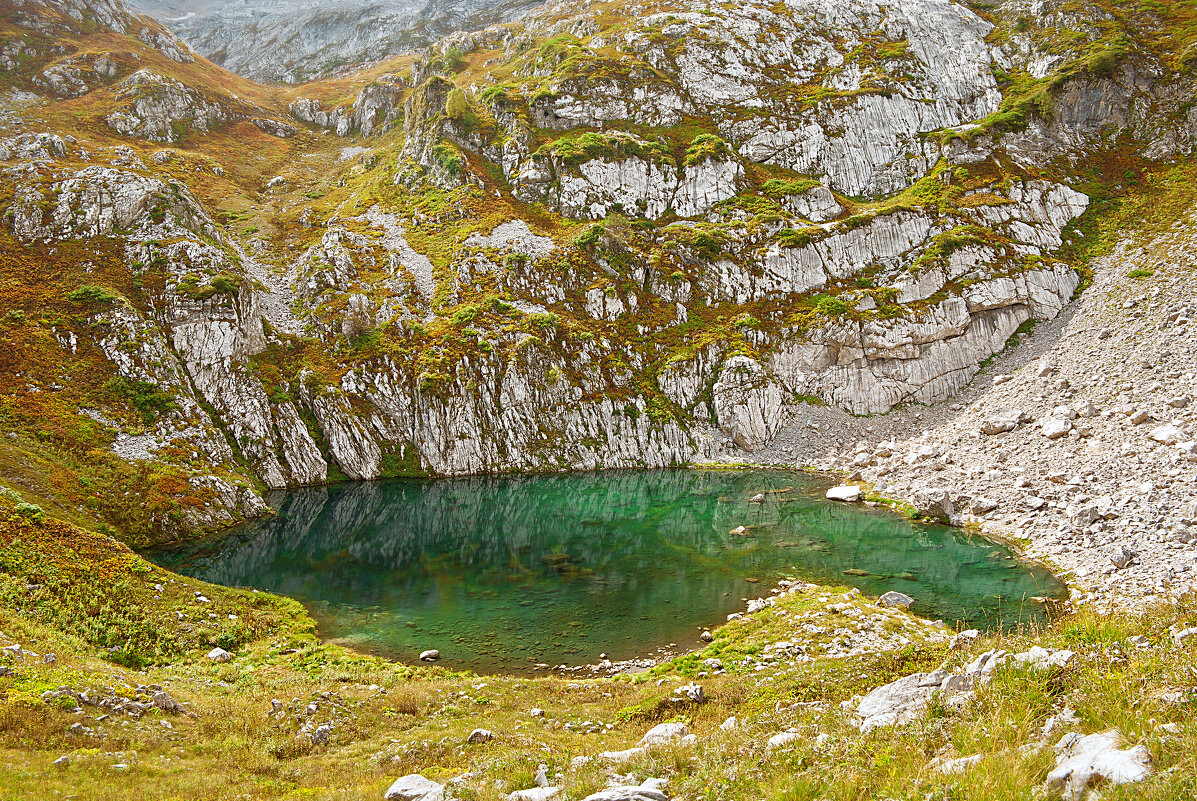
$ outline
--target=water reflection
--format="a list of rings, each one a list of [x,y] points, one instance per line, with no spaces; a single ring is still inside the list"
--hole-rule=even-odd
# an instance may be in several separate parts
[[[616,659],[641,655],[667,642],[692,643],[699,627],[719,621],[782,576],[857,586],[873,596],[895,588],[917,598],[917,613],[980,624],[1042,615],[1037,606],[1022,606],[1024,597],[1059,594],[1061,586],[1049,573],[1014,561],[1003,548],[940,526],[914,525],[887,512],[829,503],[822,498],[823,484],[807,475],[774,471],[676,470],[360,483],[287,491],[270,498],[279,514],[210,542],[148,554],[174,570],[219,584],[257,587],[300,599],[313,609],[324,636],[408,660],[426,648],[439,648],[446,664],[477,669],[518,669],[536,661],[577,663],[594,660],[601,651]],[[744,524],[752,536],[732,537],[728,532]],[[748,500],[761,491],[768,495],[764,504]]]

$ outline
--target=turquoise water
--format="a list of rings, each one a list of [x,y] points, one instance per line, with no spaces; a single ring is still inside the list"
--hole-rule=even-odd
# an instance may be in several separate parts
[[[482,671],[525,671],[537,662],[576,664],[649,655],[661,645],[696,646],[701,628],[720,622],[785,577],[857,587],[871,596],[895,589],[914,597],[918,614],[983,627],[1043,618],[1042,607],[1024,600],[1033,596],[1058,596],[1064,588],[1047,570],[1016,561],[1005,548],[944,526],[914,524],[888,511],[827,502],[824,480],[791,471],[674,469],[554,475],[367,482],[287,491],[268,498],[279,514],[205,542],[151,552],[147,557],[178,572],[218,584],[258,588],[297,598],[311,609],[325,638],[410,662],[426,649],[440,649],[443,665]],[[751,537],[728,536],[732,528],[748,526]],[[750,497],[768,492],[765,504],[749,503]]]

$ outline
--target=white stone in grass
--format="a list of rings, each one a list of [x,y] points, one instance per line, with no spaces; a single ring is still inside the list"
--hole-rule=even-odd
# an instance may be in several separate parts
[[[494,733],[486,729],[478,728],[473,730],[467,738],[467,743],[474,744],[488,742],[494,738]]]
[[[331,726],[326,724],[317,727],[311,734],[311,740],[313,745],[322,746],[327,745],[330,741],[332,730]]]
[[[597,792],[585,798],[584,801],[669,801],[669,797],[661,790],[664,780],[658,779],[648,779],[641,785],[623,785],[611,787]]]
[[[649,730],[642,738],[636,746],[640,748],[650,748],[666,744],[684,738],[689,732],[685,724],[678,722],[666,722],[658,725]]]
[[[775,735],[769,738],[767,742],[767,748],[772,749],[781,748],[797,740],[801,739],[801,735],[795,731],[787,731]]]
[[[538,787],[515,791],[507,796],[508,801],[547,801],[559,795],[562,788],[560,787],[546,786],[548,787]]]
[[[964,757],[947,761],[936,766],[936,770],[941,773],[947,775],[954,775],[964,773],[967,769],[981,761],[981,755],[971,755],[973,756]]]
[[[422,651],[419,657],[419,661],[435,661],[440,659],[440,654],[439,650],[433,649]]]
[[[410,774],[396,780],[387,791],[384,796],[385,801],[443,801],[444,795],[444,786],[426,778],[419,774]]]
[[[1069,801],[1080,801],[1091,787],[1099,785],[1122,785],[1141,781],[1152,773],[1150,752],[1142,745],[1123,750],[1124,741],[1117,729],[1085,736],[1075,733],[1066,733],[1056,745],[1057,759],[1056,768],[1047,776],[1046,785],[1049,791],[1056,793]]]
[[[231,653],[219,647],[216,647],[207,654],[207,658],[214,663],[224,663],[229,662],[233,658]]]

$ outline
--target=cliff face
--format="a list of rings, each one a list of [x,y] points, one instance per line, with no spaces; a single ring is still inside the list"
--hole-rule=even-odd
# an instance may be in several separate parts
[[[169,35],[117,9],[9,9],[2,52],[27,54],[12,64],[1,152],[6,198],[4,246],[12,257],[9,335],[28,364],[2,389],[13,401],[15,428],[47,413],[62,425],[53,447],[152,466],[169,500],[140,525],[159,533],[202,529],[261,512],[260,489],[387,475],[660,466],[740,455],[763,448],[814,403],[864,416],[951,397],[1026,323],[1053,318],[1077,293],[1096,170],[1147,169],[1147,162],[1189,153],[1192,82],[1158,51],[1111,28],[1097,4],[1084,14],[1102,23],[1059,45],[1076,20],[1009,4],[985,18],[948,0],[795,2],[748,3],[715,14],[702,2],[673,3],[667,8],[549,6],[514,24],[451,37],[426,56],[375,66],[352,78],[288,90],[265,89],[146,41]],[[32,95],[52,75],[79,77],[63,91]]]

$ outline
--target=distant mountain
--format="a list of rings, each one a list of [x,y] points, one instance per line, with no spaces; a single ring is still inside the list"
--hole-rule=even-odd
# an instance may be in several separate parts
[[[136,0],[131,5],[142,13],[158,17],[204,56],[234,72],[261,81],[302,82],[327,75],[347,64],[377,60],[424,46],[455,30],[470,30],[505,21],[538,4],[535,0]]]

